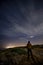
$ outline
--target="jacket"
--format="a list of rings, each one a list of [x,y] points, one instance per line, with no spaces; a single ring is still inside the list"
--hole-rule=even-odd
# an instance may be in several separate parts
[[[32,47],[31,43],[28,43],[27,46],[27,48],[31,49]]]

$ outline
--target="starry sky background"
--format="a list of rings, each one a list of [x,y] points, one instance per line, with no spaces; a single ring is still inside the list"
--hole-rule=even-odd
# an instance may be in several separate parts
[[[0,3],[0,48],[5,48],[6,46],[13,45],[23,45],[27,44],[27,41],[30,40],[32,44],[43,44],[43,0],[1,0]]]

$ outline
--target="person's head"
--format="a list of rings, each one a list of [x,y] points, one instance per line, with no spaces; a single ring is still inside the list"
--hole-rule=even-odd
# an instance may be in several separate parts
[[[30,43],[30,41],[27,42]]]

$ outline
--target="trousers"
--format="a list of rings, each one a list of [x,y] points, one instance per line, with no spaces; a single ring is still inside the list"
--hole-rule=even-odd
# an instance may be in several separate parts
[[[28,48],[28,59],[30,55],[32,59],[33,57],[32,50]]]

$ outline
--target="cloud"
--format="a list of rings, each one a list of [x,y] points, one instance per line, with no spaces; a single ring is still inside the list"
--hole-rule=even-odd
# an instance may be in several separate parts
[[[27,25],[26,23],[24,27],[17,24],[15,25],[15,29],[18,33],[19,32],[29,35],[35,36],[39,34],[43,34],[43,23],[40,24],[36,26],[36,27],[32,25],[27,23]]]
[[[1,33],[1,35],[4,35],[5,37],[0,36],[2,37],[2,42],[5,39],[6,40],[6,39],[10,39],[11,40],[13,39],[14,41],[17,40],[17,41],[21,41],[22,42],[22,41],[25,41],[26,42],[29,39],[30,40],[30,39],[34,41],[34,39],[38,41],[36,38],[38,38],[39,39],[39,36],[38,35],[40,35],[40,38],[41,38],[40,40],[43,39],[43,37],[42,36],[43,36],[43,4],[41,4],[42,2],[40,3],[40,2],[36,2],[36,1],[35,2],[32,0],[31,1],[28,1],[27,0],[25,2],[22,0],[22,1],[14,1],[14,2],[12,1],[12,2],[10,1],[9,2],[3,2],[3,4],[1,5],[1,8],[0,8],[0,14],[1,14],[0,22],[1,22],[0,28],[1,28],[1,32],[0,33]],[[14,2],[16,2],[14,3]],[[37,4],[37,3],[39,3]],[[7,38],[7,37],[9,37]],[[35,37],[37,37],[35,38]],[[27,40],[25,41],[25,40]],[[42,35],[42,36],[41,36]]]

